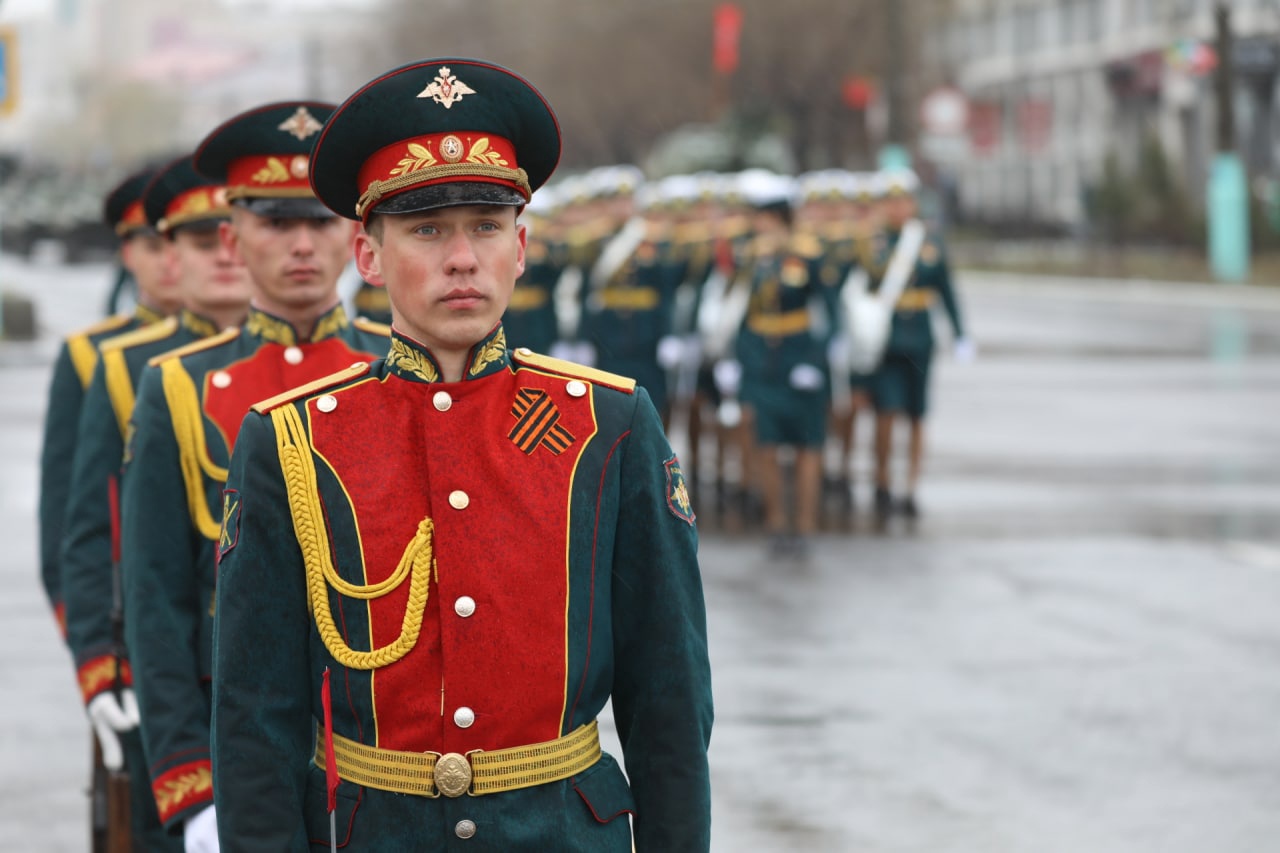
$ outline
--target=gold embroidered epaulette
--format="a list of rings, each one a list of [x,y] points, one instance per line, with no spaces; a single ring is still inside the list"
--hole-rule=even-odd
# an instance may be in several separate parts
[[[520,348],[512,351],[511,356],[514,361],[521,365],[543,370],[609,387],[629,394],[634,393],[637,380],[590,367],[536,353],[526,348]]]
[[[359,377],[369,372],[370,366],[367,362],[357,362],[348,368],[296,387],[252,405],[251,410],[259,414],[265,414],[282,405],[310,396],[315,393]]]
[[[97,350],[90,337],[109,333],[125,325],[132,319],[132,315],[120,314],[106,318],[67,337],[65,343],[74,369],[81,383],[82,388],[88,388],[97,360]]]
[[[217,334],[174,349],[151,358],[148,362],[148,366],[155,366],[173,358],[179,358],[219,346],[240,336],[240,327],[230,327]]]
[[[351,322],[353,326],[362,331],[373,334],[389,337],[392,329],[389,325],[377,322],[363,317],[357,316]]]
[[[100,344],[99,348],[104,352],[111,350],[125,350],[143,344],[163,339],[172,335],[178,330],[179,322],[177,318],[170,316],[159,322],[147,325],[107,339]]]

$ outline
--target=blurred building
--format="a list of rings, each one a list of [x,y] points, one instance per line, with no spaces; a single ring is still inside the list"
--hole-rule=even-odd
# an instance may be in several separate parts
[[[957,194],[960,211],[968,218],[996,223],[1029,223],[1064,228],[1078,228],[1088,217],[1090,194],[1098,190],[1109,156],[1117,169],[1133,171],[1158,148],[1194,203],[1203,196],[1208,166],[1215,150],[1214,0],[954,0],[929,34],[926,54],[937,60],[936,79],[952,86],[967,113],[961,134],[933,140],[926,125],[922,142],[938,149],[937,165]],[[1237,141],[1252,175],[1276,175],[1276,77],[1280,70],[1280,4],[1272,0],[1235,0],[1231,4],[1235,45]]]

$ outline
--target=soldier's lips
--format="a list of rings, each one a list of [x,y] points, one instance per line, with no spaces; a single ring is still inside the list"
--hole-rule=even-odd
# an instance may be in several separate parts
[[[441,301],[448,307],[459,310],[473,308],[481,304],[485,299],[484,294],[476,290],[460,290],[447,293]]]
[[[316,277],[319,273],[318,268],[306,267],[300,267],[286,270],[286,277],[297,280],[307,280]]]

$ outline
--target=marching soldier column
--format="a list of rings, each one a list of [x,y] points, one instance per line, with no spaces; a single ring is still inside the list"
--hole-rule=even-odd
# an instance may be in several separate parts
[[[348,319],[339,302],[336,281],[351,255],[352,227],[319,204],[309,189],[310,148],[332,106],[309,101],[269,104],[236,116],[212,132],[195,152],[194,167],[203,175],[225,185],[231,214],[221,233],[229,251],[246,266],[253,285],[252,301],[244,324],[153,359],[140,379],[123,481],[122,540],[126,635],[141,715],[142,734],[160,819],[170,831],[184,834],[188,850],[217,850],[209,744],[216,553],[222,516],[238,511],[238,503],[222,496],[224,480],[243,414],[253,402],[384,352],[387,329]]]

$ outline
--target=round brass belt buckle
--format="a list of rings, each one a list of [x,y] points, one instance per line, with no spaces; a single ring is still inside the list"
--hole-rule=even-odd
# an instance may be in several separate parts
[[[441,795],[452,798],[460,797],[467,792],[472,782],[472,770],[466,757],[457,753],[442,754],[437,760],[434,769],[435,787]]]

